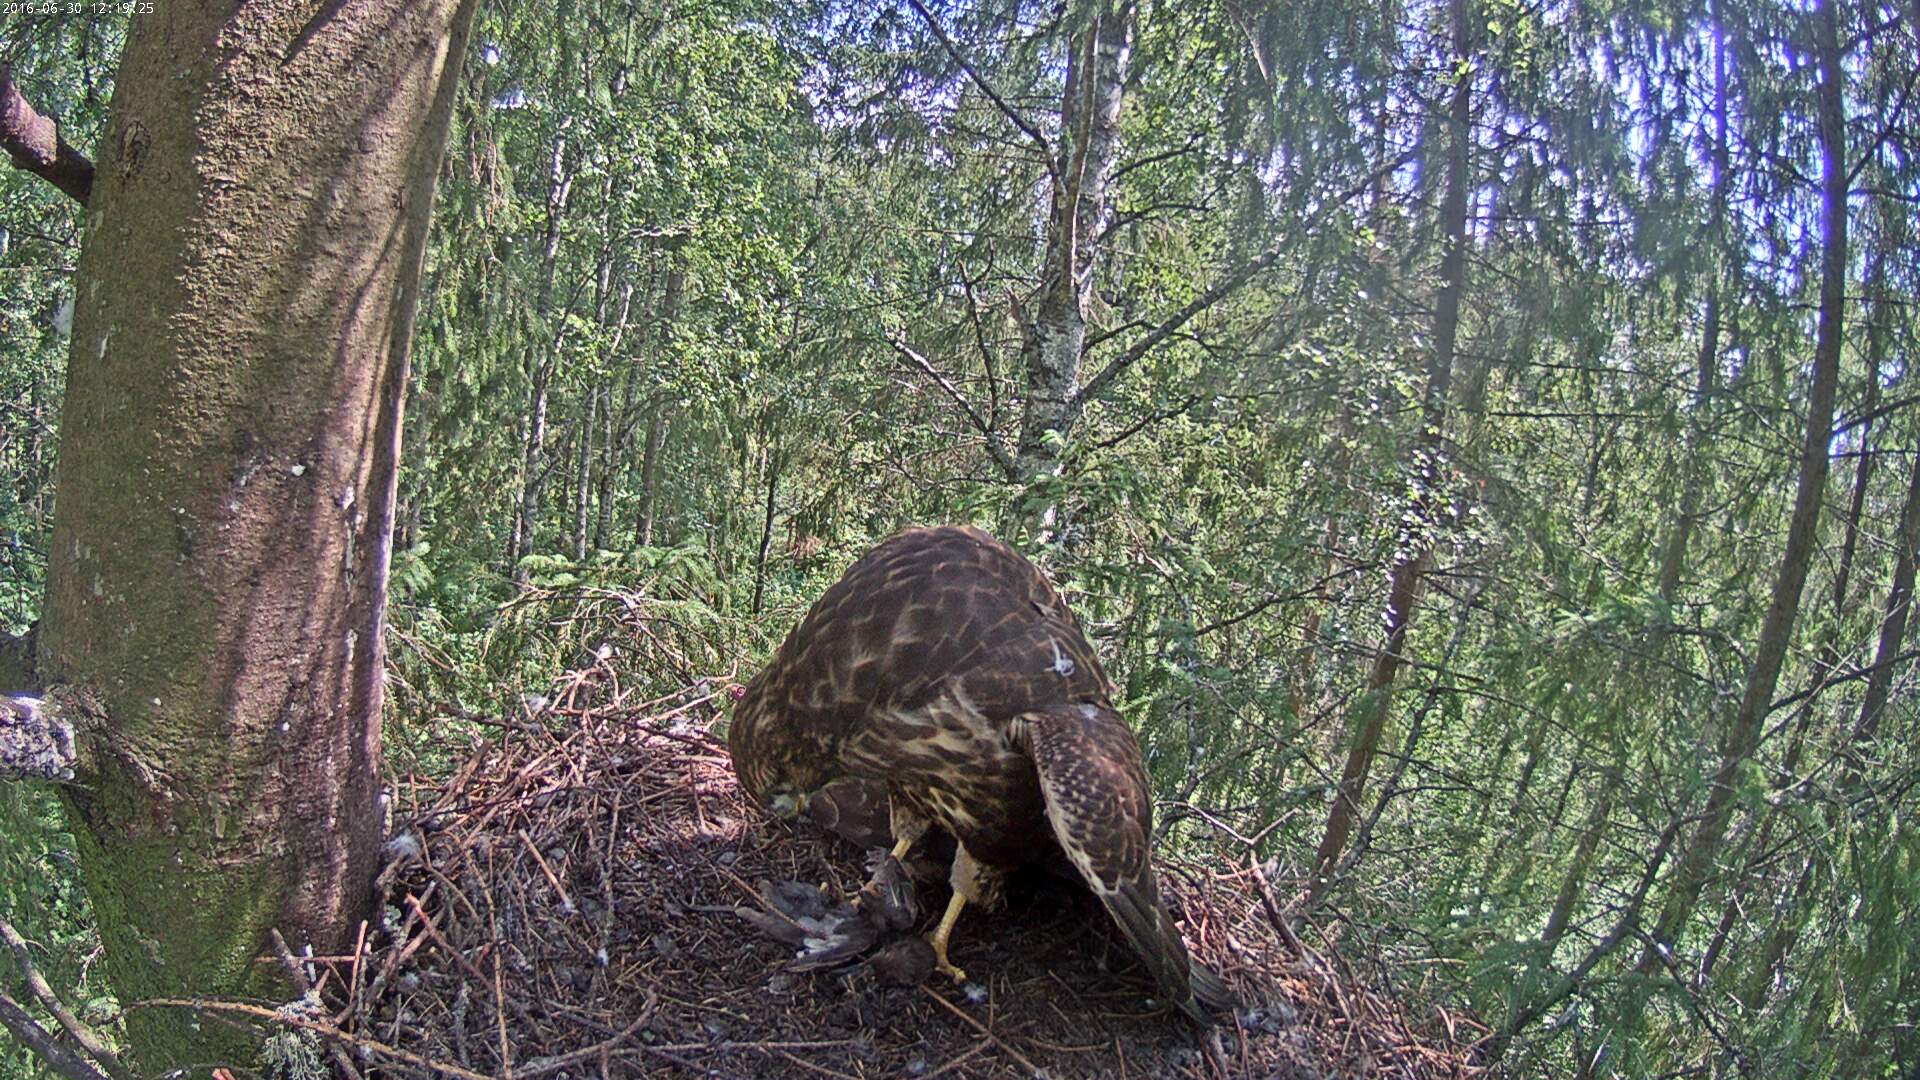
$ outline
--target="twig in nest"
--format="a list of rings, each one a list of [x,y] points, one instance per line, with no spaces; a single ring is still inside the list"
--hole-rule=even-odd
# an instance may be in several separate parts
[[[1030,1076],[1041,1077],[1045,1075],[1042,1070],[1017,1050],[1002,1040],[985,1025],[956,1006],[930,987],[924,985],[920,988],[930,997],[950,1012],[978,1031],[988,1040],[1027,1070]]]
[[[657,1008],[657,996],[650,992],[647,1002],[635,1019],[615,1035],[599,1043],[552,1058],[540,1059],[530,1062],[516,1074],[524,1080],[558,1070],[575,1062],[585,1060],[613,1050],[652,1020]]]
[[[450,1063],[431,1059],[375,1039],[343,1031],[332,1025],[284,1015],[273,1009],[247,1003],[200,999],[173,999],[161,998],[134,1002],[128,1009],[151,1007],[192,1009],[206,1011],[232,1013],[312,1032],[323,1038],[335,1040],[366,1049],[427,1070],[441,1072],[465,1080],[498,1080],[498,1078]]]
[[[836,1080],[859,1080],[859,1078],[847,1073],[831,1069],[807,1061],[788,1051],[782,1050],[776,1052],[779,1056],[796,1065],[813,1072],[836,1078]]]
[[[524,829],[516,830],[517,836],[532,856],[538,866],[559,897],[563,905],[563,911],[570,914],[578,910],[558,878]]]
[[[454,948],[437,930],[431,918],[422,908],[418,899],[409,893],[405,899],[419,919],[425,936],[429,938],[459,964],[466,973],[476,981],[484,985],[490,982],[487,976],[480,972],[459,950]]]
[[[296,959],[278,928],[270,928],[270,938],[283,969],[303,999],[312,994],[314,1001],[319,1001],[318,996],[305,967]],[[347,1080],[360,1080],[360,1074],[344,1050],[336,1044],[331,1044],[329,1048],[331,1058]]]
[[[1250,853],[1249,867],[1256,882],[1262,906],[1270,922],[1296,956],[1313,959],[1324,965],[1322,961],[1305,946],[1279,908],[1275,897],[1260,865],[1257,853]]]

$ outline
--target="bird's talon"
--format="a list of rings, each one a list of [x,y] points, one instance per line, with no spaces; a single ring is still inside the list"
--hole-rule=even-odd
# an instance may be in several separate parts
[[[968,981],[968,977],[964,970],[944,960],[936,962],[936,970],[952,979],[957,984],[963,984]]]

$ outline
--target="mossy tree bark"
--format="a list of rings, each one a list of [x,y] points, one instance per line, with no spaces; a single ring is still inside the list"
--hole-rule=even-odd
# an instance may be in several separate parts
[[[65,794],[112,981],[123,1001],[186,995],[284,995],[271,965],[255,964],[272,926],[322,953],[345,952],[369,903],[383,826],[378,772],[384,602],[407,352],[436,174],[474,0],[259,0],[246,4],[170,0],[132,22],[98,165],[80,262],[39,673],[84,705],[79,782]],[[130,1012],[128,1029],[144,1072],[252,1057],[226,1026],[160,1007]]]

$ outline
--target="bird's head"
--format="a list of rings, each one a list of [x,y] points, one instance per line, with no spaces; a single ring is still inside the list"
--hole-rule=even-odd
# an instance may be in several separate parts
[[[737,777],[747,792],[765,805],[777,818],[792,819],[805,810],[809,796],[831,780],[827,757],[792,724],[784,723],[778,710],[770,706],[768,690],[756,680],[738,700],[728,730],[728,744]]]

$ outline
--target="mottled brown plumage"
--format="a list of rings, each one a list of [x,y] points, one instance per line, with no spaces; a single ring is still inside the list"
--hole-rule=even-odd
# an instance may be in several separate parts
[[[958,898],[992,904],[1008,870],[1064,855],[1125,933],[1168,999],[1196,1018],[1233,1004],[1231,995],[1213,974],[1192,961],[1158,893],[1150,854],[1151,800],[1137,742],[1111,703],[1108,680],[1073,615],[1034,565],[977,528],[910,529],[885,541],[860,560],[816,602],[740,699],[728,736],[736,770],[746,788],[781,813],[797,812],[821,788],[853,778],[887,786],[892,832],[901,850],[932,825],[949,832],[960,845],[950,875]],[[933,940],[944,969],[946,936],[961,905],[957,898]]]

